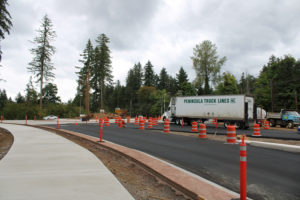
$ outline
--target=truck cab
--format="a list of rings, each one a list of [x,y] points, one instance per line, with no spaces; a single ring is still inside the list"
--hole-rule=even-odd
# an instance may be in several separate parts
[[[287,126],[287,128],[293,128],[295,126],[299,125],[300,115],[299,113],[295,111],[281,110],[281,114],[282,118],[281,116],[282,124],[283,126]]]

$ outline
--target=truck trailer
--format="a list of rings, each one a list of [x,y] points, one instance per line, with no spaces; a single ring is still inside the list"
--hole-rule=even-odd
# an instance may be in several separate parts
[[[186,123],[191,124],[192,121],[200,121],[204,122],[210,119],[216,118],[219,121],[224,122],[225,126],[228,124],[235,124],[238,128],[247,129],[253,123],[256,118],[256,107],[254,103],[254,98],[249,96],[241,95],[207,95],[203,96],[194,96],[176,97],[172,97],[167,111],[163,114],[163,119],[168,118],[173,122],[177,124],[181,124],[182,120]]]

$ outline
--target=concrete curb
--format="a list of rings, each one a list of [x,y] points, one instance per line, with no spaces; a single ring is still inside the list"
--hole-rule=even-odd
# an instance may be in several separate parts
[[[123,155],[143,167],[148,171],[162,180],[166,182],[184,194],[193,199],[200,200],[227,200],[236,199],[240,197],[235,195],[234,194],[224,190],[221,188],[204,181],[167,164],[153,157],[132,149],[115,144],[111,143],[107,141],[99,143],[99,139],[94,137],[66,130],[52,128],[43,126],[33,125],[27,125],[34,127],[58,133],[62,133],[78,137],[101,146],[108,149],[112,150]]]
[[[273,143],[264,142],[254,141],[246,141],[246,143],[252,146],[255,146],[265,148],[274,149],[290,152],[296,153],[300,153],[300,146],[292,145],[283,144]]]

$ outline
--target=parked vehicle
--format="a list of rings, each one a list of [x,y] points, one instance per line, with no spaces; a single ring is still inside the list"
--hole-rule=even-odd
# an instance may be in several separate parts
[[[266,118],[266,114],[267,114],[266,110],[262,109],[261,107],[257,107],[257,116],[256,121],[258,124],[263,125]]]
[[[45,120],[50,120],[57,119],[57,116],[51,115],[47,116],[42,118]]]
[[[218,121],[224,122],[225,127],[229,124],[235,124],[239,128],[249,128],[250,124],[253,123],[256,118],[256,108],[254,102],[254,98],[249,96],[241,95],[213,95],[211,96],[198,96],[176,97],[172,98],[169,105],[168,109],[163,115],[163,119],[168,118],[173,122],[177,124],[181,124],[182,120],[190,125],[192,121],[200,120],[203,122],[216,117]]]
[[[286,127],[292,129],[296,126],[299,125],[300,118],[300,114],[299,113],[295,111],[287,110],[282,109],[280,113],[268,112],[266,117],[271,127],[276,127],[274,126],[279,125],[282,127]]]

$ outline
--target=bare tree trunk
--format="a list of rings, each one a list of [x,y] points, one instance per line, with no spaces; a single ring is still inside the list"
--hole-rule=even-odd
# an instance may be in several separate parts
[[[103,109],[103,83],[102,81],[100,88],[100,109]]]
[[[90,77],[90,72],[88,71],[86,79],[85,94],[85,108],[88,113],[90,112],[89,103],[90,99],[90,95],[89,93],[90,89],[90,85],[89,81]]]

